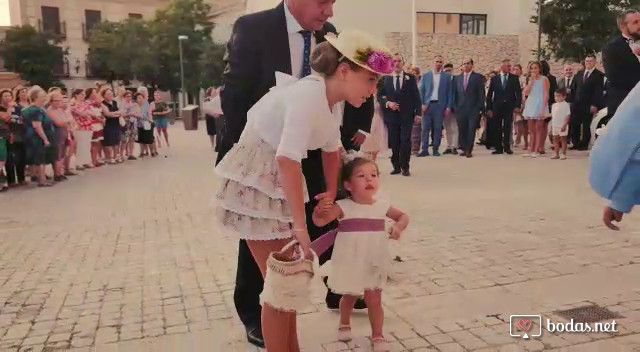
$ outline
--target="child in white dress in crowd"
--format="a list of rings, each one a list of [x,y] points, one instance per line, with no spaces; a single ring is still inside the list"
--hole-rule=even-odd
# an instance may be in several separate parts
[[[372,332],[373,351],[388,351],[388,346],[383,335],[383,326],[384,314],[382,306],[382,289],[387,280],[388,271],[391,260],[389,250],[389,239],[397,240],[408,225],[409,219],[405,213],[382,200],[376,199],[376,194],[379,188],[379,171],[375,162],[367,158],[357,157],[345,164],[341,172],[341,178],[344,188],[349,194],[350,198],[338,200],[332,208],[324,211],[318,206],[312,218],[316,225],[323,226],[337,219],[340,221],[331,260],[331,272],[329,276],[328,285],[332,291],[343,295],[340,304],[340,323],[338,331],[338,339],[345,342],[352,339],[350,320],[356,299],[363,294],[367,305]],[[385,231],[385,221],[388,217],[396,222],[389,232]]]
[[[370,134],[360,148],[361,151],[370,155],[371,159],[375,161],[379,153],[385,153],[388,149],[388,133],[383,120],[383,114],[379,103],[375,94],[374,95],[374,113],[372,121]]]

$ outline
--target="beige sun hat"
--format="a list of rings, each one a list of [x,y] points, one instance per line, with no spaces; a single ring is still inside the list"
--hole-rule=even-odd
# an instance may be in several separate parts
[[[330,34],[326,35],[325,39],[345,57],[356,64],[374,73],[381,75],[390,75],[393,71],[395,66],[395,62],[389,49],[381,42],[367,33],[357,30],[342,30],[338,36]]]

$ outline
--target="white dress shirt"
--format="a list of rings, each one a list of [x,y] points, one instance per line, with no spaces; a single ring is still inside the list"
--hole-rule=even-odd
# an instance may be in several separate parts
[[[335,152],[341,147],[341,140],[340,127],[342,122],[343,110],[340,102],[329,109],[324,78],[313,74],[295,83],[286,86],[273,89],[254,105],[248,112],[246,130],[250,128],[259,134],[265,142],[276,150],[276,156],[283,156],[299,162],[307,156],[307,151],[321,148],[326,152]]]
[[[431,101],[437,101],[438,99],[439,83],[440,85],[441,72],[435,72],[434,70],[433,75],[433,89],[431,97]]]
[[[584,74],[583,75],[583,80],[588,77],[590,77],[595,69],[595,67],[591,69],[586,69]]]
[[[291,61],[292,77],[301,78],[303,62],[304,37],[298,32],[304,30],[304,29],[291,13],[286,2],[285,3],[285,16],[289,41],[289,45]],[[315,36],[311,35],[311,48],[310,53],[315,47],[316,41]]]

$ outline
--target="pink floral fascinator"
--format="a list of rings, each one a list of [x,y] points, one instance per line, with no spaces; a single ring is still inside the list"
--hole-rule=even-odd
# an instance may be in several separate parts
[[[339,51],[342,55],[358,65],[374,73],[381,75],[389,75],[393,73],[395,66],[395,62],[389,49],[380,42],[368,34],[357,30],[342,30],[338,36],[328,35],[325,37],[328,42]]]

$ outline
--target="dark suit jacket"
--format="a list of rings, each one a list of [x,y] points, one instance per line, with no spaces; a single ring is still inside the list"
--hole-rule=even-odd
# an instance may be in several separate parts
[[[608,100],[607,105],[610,111],[616,110],[619,105],[640,80],[640,62],[629,46],[624,37],[620,35],[605,46],[602,54],[605,71],[609,83],[607,91]]]
[[[416,79],[412,74],[404,72],[402,87],[398,92],[395,88],[394,76],[385,76],[381,85],[378,91],[378,100],[382,106],[384,117],[385,124],[394,123],[405,122],[409,120],[413,121],[416,116],[421,116],[422,103]],[[394,102],[400,104],[400,110],[396,112],[386,107],[387,102]]]
[[[585,71],[579,71],[574,78],[573,85],[573,89],[575,93],[573,105],[575,108],[583,111],[589,109],[592,105],[598,108],[602,108],[603,98],[602,99],[604,88],[604,74],[596,68],[585,82],[584,77]]]
[[[549,106],[551,106],[555,103],[555,99],[554,94],[558,87],[558,83],[556,77],[550,74],[546,76],[549,81]]]
[[[474,72],[473,71],[469,78],[468,86],[466,92],[464,89],[464,74],[461,74],[454,77],[453,92],[453,111],[456,115],[457,118],[466,117],[478,117],[484,106],[485,96],[485,90],[484,75]]]
[[[567,97],[566,101],[570,103],[574,101],[575,92],[571,89],[573,81],[575,80],[575,74],[571,79],[569,86],[567,86],[565,81],[565,77],[563,76],[557,80],[558,84],[558,89],[567,89],[568,91]]]
[[[506,88],[503,89],[501,73],[492,78],[489,87],[486,100],[486,107],[487,111],[497,110],[505,108],[511,110],[518,108],[520,108],[522,100],[522,89],[520,85],[519,79],[517,76],[510,74],[507,77]]]
[[[352,139],[359,130],[366,132],[370,132],[372,120],[374,112],[374,99],[372,95],[361,107],[356,108],[345,102],[345,107],[342,127],[341,130],[341,140],[345,150],[358,150],[361,148],[355,146],[352,141]]]

